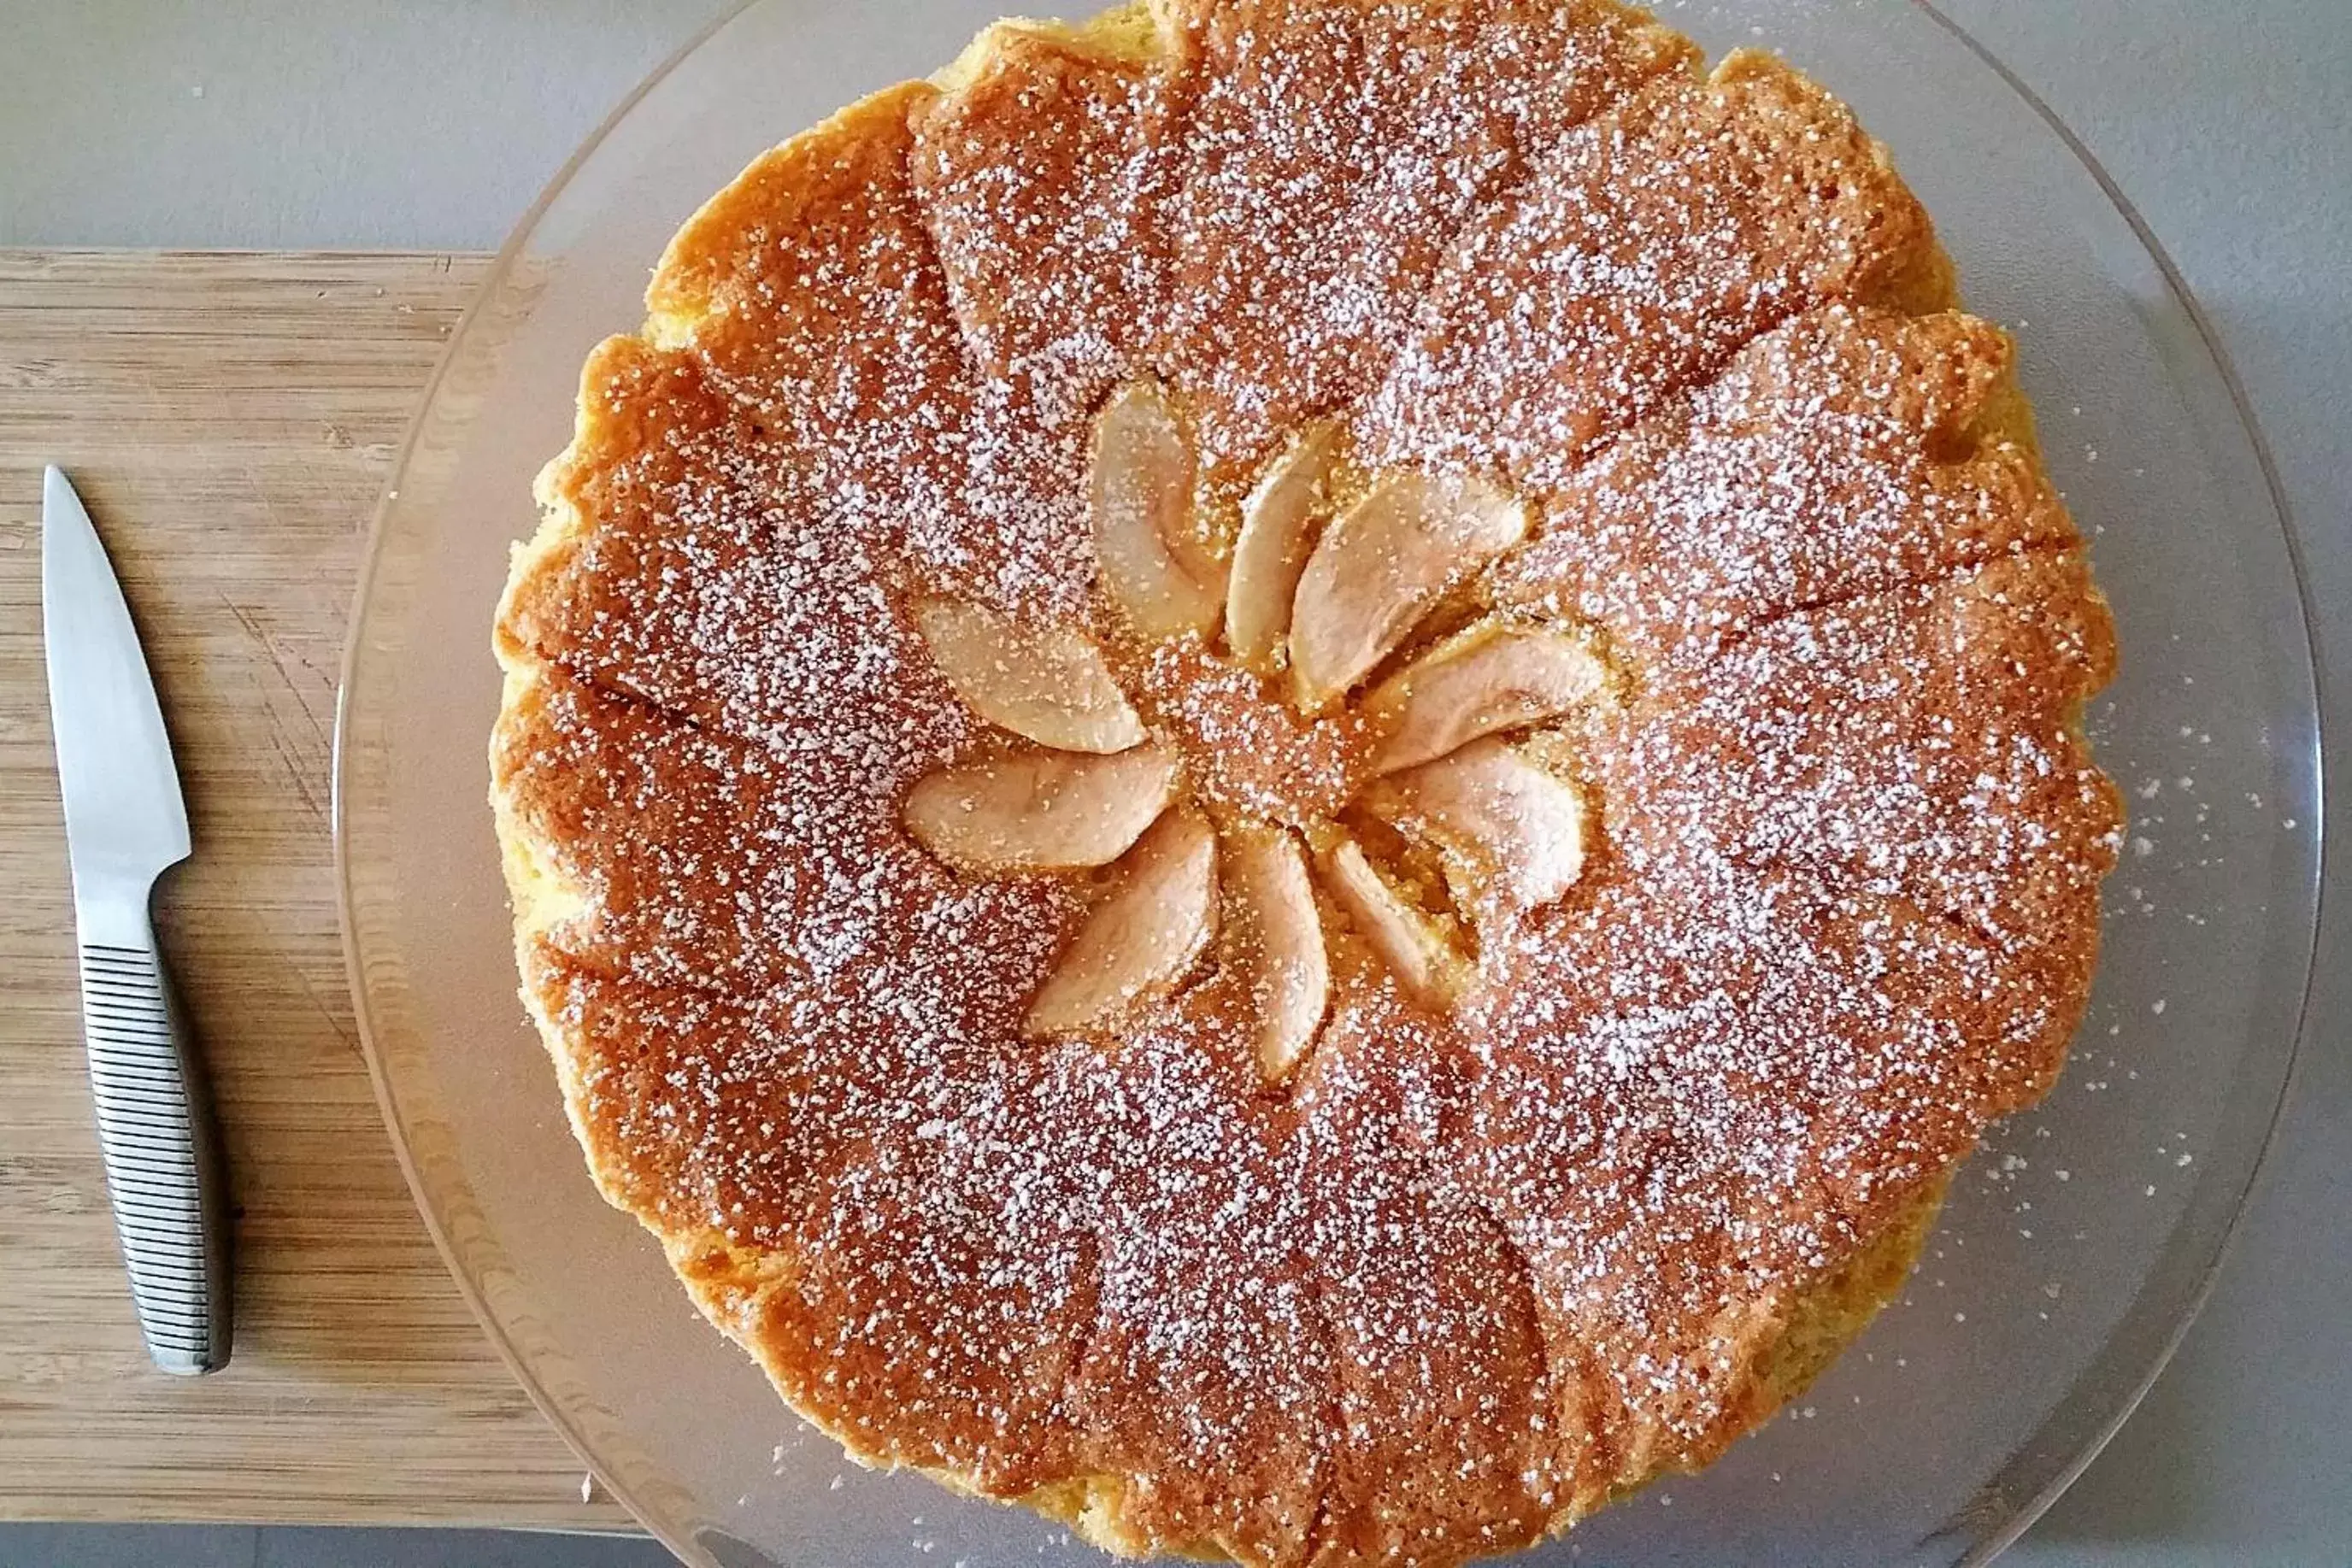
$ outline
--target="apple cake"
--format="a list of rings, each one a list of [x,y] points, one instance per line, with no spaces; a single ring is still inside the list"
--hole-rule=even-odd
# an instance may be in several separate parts
[[[1661,1472],[1704,1466],[1820,1370],[1901,1284],[1950,1173],[1990,1124],[2048,1089],[2084,1004],[2121,810],[2079,727],[2115,649],[2077,532],[2042,470],[2003,333],[1964,314],[1927,214],[1840,102],[1765,54],[1721,59],[1610,0],[1157,0],[1076,25],[1001,22],[936,78],[882,90],[761,155],[678,231],[653,277],[644,327],[595,349],[495,628],[506,684],[491,764],[523,986],[595,1182],[655,1233],[696,1302],[849,1455],[1044,1511],[1109,1549],[1286,1563],[1452,1563],[1541,1539]]]

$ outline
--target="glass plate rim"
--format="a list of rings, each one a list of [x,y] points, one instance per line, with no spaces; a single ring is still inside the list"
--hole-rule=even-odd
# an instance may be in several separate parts
[[[368,527],[339,667],[331,744],[329,813],[339,932],[356,1027],[373,1092],[414,1206],[451,1281],[509,1375],[594,1481],[655,1539],[676,1554],[677,1548],[653,1521],[654,1514],[595,1456],[577,1421],[555,1400],[524,1358],[460,1255],[414,1155],[414,1141],[385,1066],[365,977],[350,855],[347,748],[351,735],[351,695],[365,645],[365,633],[388,528],[406,474],[450,372],[468,347],[469,336],[546,215],[620,125],[680,66],[762,0],[730,0],[724,9],[666,56],[611,109],[540,190],[492,256],[419,393]]]
[[[2253,458],[2286,554],[2302,637],[2288,641],[2300,655],[2289,675],[2311,696],[2313,733],[2308,761],[2314,810],[2309,868],[2297,887],[2298,906],[2309,915],[2309,935],[2295,953],[2303,970],[2279,1090],[2267,1113],[2258,1148],[2182,1311],[2113,1408],[2042,1488],[1964,1560],[1971,1565],[1990,1563],[2022,1536],[2093,1463],[2153,1387],[2207,1302],[2277,1145],[2280,1125],[2304,1070],[2327,895],[2326,742],[2330,713],[2309,568],[2274,456],[2222,334],[2152,227],[2096,156],[2049,103],[1995,53],[1932,0],[1893,0],[1923,16],[1989,70],[2064,147],[2140,246],[2179,305],[2221,382]],[[509,278],[544,219],[615,131],[685,62],[764,0],[731,0],[725,9],[672,51],[618,101],[542,187],[494,254],[420,392],[368,527],[339,669],[332,740],[330,815],[339,928],[362,1057],[411,1198],[453,1282],[510,1375],[589,1472],[656,1540],[678,1552],[651,1511],[594,1456],[578,1422],[542,1385],[463,1260],[414,1156],[411,1133],[387,1071],[367,988],[349,855],[347,746],[351,737],[351,704],[387,532],[405,476],[453,365],[462,358],[478,320]]]
[[[2303,893],[2310,915],[2309,936],[2300,953],[2304,982],[2293,1003],[2293,1022],[2285,1066],[2253,1160],[2234,1198],[2229,1219],[2214,1241],[2184,1310],[2116,1406],[2065,1465],[1967,1561],[1972,1565],[1990,1563],[2018,1541],[2093,1464],[2154,1386],[2207,1304],[2242,1224],[2246,1208],[2275,1152],[2282,1123],[2304,1069],[2318,965],[2319,939],[2328,906],[2326,755],[2329,712],[2310,571],[2275,458],[2221,332],[2155,231],[2105,165],[2050,104],[1990,48],[1931,0],[1904,0],[1980,62],[2057,137],[2132,233],[2181,306],[2223,385],[2252,452],[2287,556],[2298,611],[2301,660],[2294,673],[2311,695],[2314,725],[2309,761],[2315,813],[2309,833],[2314,851]]]

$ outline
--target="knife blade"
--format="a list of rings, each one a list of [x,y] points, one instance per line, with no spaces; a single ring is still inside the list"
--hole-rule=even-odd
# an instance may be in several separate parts
[[[184,797],[144,653],[101,540],[66,475],[50,465],[44,479],[42,606],[49,702],[73,882],[84,1033],[108,1186],[140,1327],[158,1368],[192,1375],[215,1371],[228,1359],[231,1322],[227,1224],[217,1140],[191,1040],[152,930],[149,907],[156,879],[192,851]]]

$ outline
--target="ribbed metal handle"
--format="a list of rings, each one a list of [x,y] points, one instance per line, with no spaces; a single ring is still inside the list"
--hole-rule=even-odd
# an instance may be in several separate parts
[[[152,938],[141,923],[142,946],[83,941],[79,957],[85,1030],[105,1170],[137,1315],[154,1363],[169,1374],[195,1375],[215,1371],[228,1360],[231,1320],[226,1220],[215,1135],[173,998]]]

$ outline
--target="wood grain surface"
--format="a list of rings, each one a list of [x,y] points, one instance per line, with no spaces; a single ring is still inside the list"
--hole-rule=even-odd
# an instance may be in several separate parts
[[[330,738],[343,628],[364,534],[412,406],[485,263],[473,256],[0,252],[0,1518],[228,1520],[620,1526],[625,1517],[604,1498],[583,1501],[583,1470],[507,1374],[445,1273],[397,1170],[360,1056],[336,930],[328,821]],[[162,886],[157,920],[211,1070],[237,1206],[234,1363],[215,1377],[179,1381],[149,1368],[110,1228],[79,1032],[68,866],[47,716],[38,595],[40,469],[46,461],[68,470],[111,553],[156,677],[187,795],[196,853]]]

